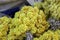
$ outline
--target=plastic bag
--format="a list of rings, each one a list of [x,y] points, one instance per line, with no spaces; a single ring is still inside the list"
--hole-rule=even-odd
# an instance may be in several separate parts
[[[0,0],[0,12],[7,10],[19,5],[20,4],[26,0]]]
[[[0,18],[4,16],[11,17],[7,15],[5,15],[7,14],[0,13]]]
[[[8,3],[9,2],[14,2],[19,0],[0,0],[0,4]]]
[[[43,0],[27,0],[29,4],[30,3],[32,5],[34,5],[35,2],[41,2]]]
[[[27,32],[26,35],[26,40],[33,40],[33,37],[31,33],[29,32]]]

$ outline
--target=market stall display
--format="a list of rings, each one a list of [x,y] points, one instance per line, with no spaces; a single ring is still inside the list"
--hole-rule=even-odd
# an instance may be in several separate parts
[[[60,1],[58,0],[45,0],[42,2],[37,2],[32,6],[23,6],[19,11],[15,12],[15,14],[13,18],[5,16],[1,17],[0,20],[0,40],[60,40]]]

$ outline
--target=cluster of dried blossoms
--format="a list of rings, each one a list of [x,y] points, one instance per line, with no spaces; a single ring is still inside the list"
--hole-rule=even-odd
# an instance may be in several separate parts
[[[59,29],[54,31],[50,30],[49,30],[39,37],[33,38],[33,40],[60,40],[60,30]]]
[[[43,11],[38,9],[37,7],[25,6],[20,10],[21,11],[16,12],[15,17],[13,18],[4,17],[0,18],[0,23],[1,21],[0,26],[0,40],[25,40],[26,36],[27,38],[26,33],[29,32],[33,35],[35,35],[32,37],[36,36],[36,37],[40,36],[44,31],[45,33],[45,29],[46,31],[49,27],[49,23],[46,21],[46,17]]]
[[[38,7],[40,9],[44,10],[44,12],[48,18],[49,15],[52,19],[53,18],[57,20],[60,20],[60,0],[44,0],[43,2],[35,3],[34,7],[35,6]]]
[[[16,12],[14,18],[9,18],[5,16],[1,18],[0,19],[0,40],[60,40],[60,29],[59,31],[60,27],[60,1],[58,0],[44,0],[44,1],[39,3],[35,3],[34,7],[30,6],[26,6],[22,7],[22,9],[20,11]]]

